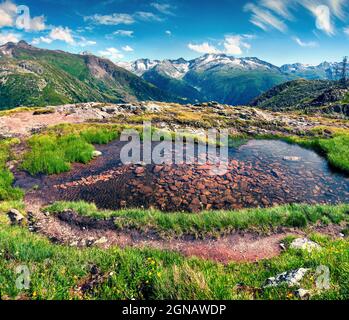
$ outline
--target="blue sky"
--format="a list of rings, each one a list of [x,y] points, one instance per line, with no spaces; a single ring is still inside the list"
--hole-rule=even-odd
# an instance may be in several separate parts
[[[233,0],[152,0],[148,1],[134,0],[103,0],[99,1],[87,0],[20,0],[0,1],[0,44],[9,41],[17,41],[22,39],[39,47],[53,49],[58,49],[74,52],[88,51],[115,60],[129,61],[144,57],[154,59],[194,58],[206,53],[224,53],[236,56],[254,56],[277,65],[298,62],[316,64],[325,61],[338,61],[345,55],[349,55],[349,0],[253,0],[249,1]]]

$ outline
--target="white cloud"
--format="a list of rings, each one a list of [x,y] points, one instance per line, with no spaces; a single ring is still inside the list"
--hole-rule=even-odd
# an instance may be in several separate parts
[[[151,12],[139,11],[134,14],[134,18],[139,20],[146,21],[155,21],[159,22],[164,20],[163,19],[157,15]]]
[[[250,21],[254,24],[260,28],[264,30],[268,30],[271,27],[278,30],[282,32],[284,32],[288,29],[285,23],[277,17],[275,16],[269,11],[259,7],[252,3],[247,3],[249,4],[245,5],[244,10],[248,12],[251,12],[252,14]]]
[[[13,3],[10,1],[7,1],[0,3],[0,27],[9,27],[14,26],[16,14],[17,14],[17,6]]]
[[[35,17],[30,20],[29,28],[25,30],[28,31],[42,31],[46,29],[47,28],[45,22],[45,17],[43,16],[37,16],[39,17]]]
[[[77,46],[84,47],[93,46],[97,44],[97,42],[96,41],[88,40],[84,37],[80,37],[80,39],[79,40],[75,42]]]
[[[319,2],[314,0],[305,0],[300,3],[304,6],[304,7],[308,9],[314,16],[316,20],[316,25],[317,29],[321,30],[328,34],[329,35],[333,35],[335,32],[335,28],[332,22],[330,8],[326,5],[319,5]]]
[[[67,27],[63,27],[59,26],[61,27],[56,27],[52,29],[49,35],[49,37],[53,40],[59,40],[65,42],[69,44],[74,44],[75,42],[73,38],[71,29],[70,29]]]
[[[133,37],[134,33],[134,31],[128,30],[118,30],[114,32],[113,35],[121,36],[126,37]]]
[[[25,11],[22,6],[18,6],[10,0],[6,0],[0,4],[0,27],[16,27],[19,29],[23,29],[28,32],[35,31],[42,31],[46,29],[45,20],[45,16],[39,16],[31,18],[30,13],[27,6]],[[20,26],[17,22],[18,17],[23,17],[19,20],[20,22]],[[26,18],[28,20],[23,20]]]
[[[349,36],[349,26],[344,28],[343,27],[343,32],[347,35]]]
[[[261,0],[261,5],[271,10],[280,16],[286,19],[290,19],[293,17],[292,16],[289,10],[289,6],[293,0]]]
[[[133,14],[115,13],[108,15],[95,14],[91,16],[84,16],[84,20],[88,22],[89,21],[95,24],[102,25],[122,25],[120,24],[129,25],[134,24],[137,20],[146,21],[162,21],[163,19],[151,12],[142,11],[138,11]]]
[[[301,39],[297,37],[293,37],[293,39],[296,43],[302,47],[308,47],[313,48],[318,46],[318,43],[314,41],[306,42],[302,41]]]
[[[242,55],[245,50],[249,50],[252,46],[246,41],[255,38],[254,36],[246,34],[247,35],[226,35],[223,41],[219,44],[222,48],[222,50],[212,45],[207,42],[200,44],[196,44],[189,43],[188,48],[199,53],[221,54],[234,55]]]
[[[287,25],[281,19],[291,20],[295,18],[290,11],[294,10],[297,6],[301,6],[307,9],[316,18],[316,28],[324,32],[329,35],[334,35],[336,30],[335,25],[335,18],[345,21],[347,14],[346,10],[349,5],[349,0],[255,0],[255,3],[249,3],[245,6],[245,10],[252,13],[250,20],[250,22],[267,32],[271,27],[279,30],[283,32],[287,30]]]
[[[165,33],[166,35],[171,36],[172,36],[172,32],[170,30],[166,30]]]
[[[32,41],[33,46],[34,45],[39,45],[37,44],[44,43],[49,44],[53,42],[54,41],[50,38],[48,37],[44,37],[42,36],[38,38],[34,38]]]
[[[132,52],[135,50],[133,48],[128,45],[127,45],[123,47],[122,46],[122,50],[126,52]]]
[[[154,2],[150,4],[150,5],[160,12],[166,15],[174,15],[173,11],[171,11],[175,8],[171,5],[166,3],[160,3]]]
[[[13,42],[16,43],[20,41],[21,37],[19,34],[11,33],[0,33],[0,45],[2,45],[9,42]]]
[[[328,0],[329,7],[330,7],[332,11],[335,16],[342,20],[345,20],[346,16],[345,8],[348,4],[347,0]]]
[[[245,38],[243,36],[237,35],[232,35],[230,36],[226,36],[225,39],[224,44],[223,44],[225,49],[224,53],[228,54],[229,55],[240,55],[242,54],[244,49],[248,49],[247,50],[251,48],[251,46],[249,43],[245,42]]]
[[[207,42],[205,42],[201,44],[194,44],[190,43],[188,44],[188,48],[196,52],[204,54],[210,53],[217,54],[221,52],[215,47],[211,45]]]
[[[116,25],[123,24],[128,25],[132,24],[136,21],[135,20],[132,15],[128,14],[118,13],[113,13],[115,14],[108,15],[104,15],[96,14],[92,16],[88,16],[84,17],[85,22],[86,21],[90,21],[96,24],[105,25]]]
[[[124,56],[118,49],[111,47],[113,48],[107,48],[106,50],[100,51],[99,50],[99,54],[103,57],[107,58],[113,61],[118,61],[118,60],[123,58]]]

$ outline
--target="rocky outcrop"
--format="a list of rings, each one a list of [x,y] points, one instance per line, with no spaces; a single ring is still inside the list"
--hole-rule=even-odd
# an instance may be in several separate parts
[[[311,269],[302,268],[294,270],[293,270],[279,274],[274,277],[272,277],[268,278],[265,285],[264,284],[264,288],[275,287],[285,284],[289,286],[290,287],[299,286],[301,281],[304,277],[310,270]]]

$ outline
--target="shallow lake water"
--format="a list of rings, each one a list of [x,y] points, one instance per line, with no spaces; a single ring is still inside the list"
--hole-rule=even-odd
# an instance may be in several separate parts
[[[280,141],[272,140],[252,140],[236,149],[230,149],[228,174],[217,176],[211,176],[203,165],[167,165],[159,166],[149,165],[144,168],[140,166],[122,166],[119,156],[123,143],[117,142],[97,148],[103,152],[103,156],[88,165],[76,165],[71,172],[56,176],[31,178],[23,173],[17,175],[17,185],[28,188],[35,184],[40,186],[39,190],[29,192],[28,197],[42,197],[47,202],[57,200],[83,200],[96,203],[98,207],[112,209],[139,207],[161,209],[165,211],[186,211],[195,212],[204,209],[237,209],[255,207],[269,207],[275,205],[291,203],[326,204],[349,203],[349,177],[332,170],[325,159],[312,151]]]

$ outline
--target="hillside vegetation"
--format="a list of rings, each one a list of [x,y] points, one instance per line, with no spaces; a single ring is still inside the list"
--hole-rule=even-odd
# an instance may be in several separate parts
[[[321,112],[322,113],[335,114],[345,116],[349,116],[349,111],[348,98],[349,90],[347,86],[336,81],[318,80],[306,80],[302,79],[288,82],[275,87],[261,95],[257,98],[251,101],[250,105],[269,110],[276,111],[299,111],[311,113]]]
[[[0,47],[0,110],[8,109],[20,106],[41,106],[93,101],[104,102],[124,102],[142,100],[152,100],[177,101],[177,98],[160,90],[151,84],[131,73],[115,65],[111,61],[89,55],[79,55],[56,51],[38,49],[20,41],[17,45],[10,43]]]

